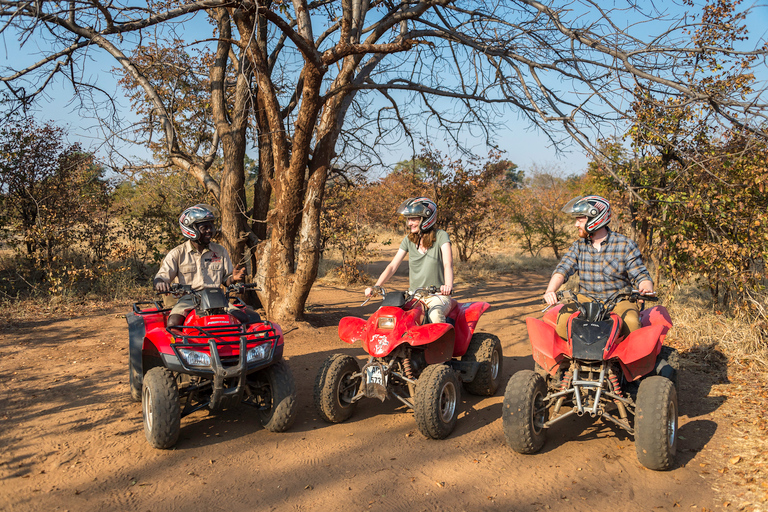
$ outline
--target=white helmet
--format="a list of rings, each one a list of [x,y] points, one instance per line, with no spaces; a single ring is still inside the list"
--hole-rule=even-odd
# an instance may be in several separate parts
[[[206,204],[198,204],[185,209],[182,213],[179,219],[179,223],[183,235],[187,238],[193,240],[199,240],[200,234],[197,225],[204,222],[210,222],[214,223],[214,233],[216,230],[215,222],[217,217],[215,208]]]
[[[563,207],[562,211],[574,217],[587,217],[585,229],[590,234],[609,224],[612,216],[611,212],[610,203],[605,198],[595,195],[580,196],[571,200]]]
[[[436,221],[437,207],[433,201],[425,197],[411,198],[402,203],[397,209],[397,213],[407,217],[420,217],[423,219],[420,224],[420,231],[424,233],[434,226]]]

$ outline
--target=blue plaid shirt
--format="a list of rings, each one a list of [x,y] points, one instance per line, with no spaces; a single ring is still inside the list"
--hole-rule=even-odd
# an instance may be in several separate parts
[[[645,280],[652,281],[649,273],[643,263],[641,254],[635,243],[628,237],[608,230],[608,234],[601,244],[601,249],[599,253],[592,245],[591,239],[580,239],[573,243],[552,274],[559,273],[565,276],[565,282],[575,273],[579,273],[579,291],[596,297],[602,300],[609,298],[615,292],[626,287],[637,287],[639,283]]]

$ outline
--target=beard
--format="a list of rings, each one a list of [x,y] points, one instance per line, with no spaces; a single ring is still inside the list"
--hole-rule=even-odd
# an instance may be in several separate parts
[[[578,230],[578,236],[585,239],[589,237],[589,233],[583,228],[579,227]]]

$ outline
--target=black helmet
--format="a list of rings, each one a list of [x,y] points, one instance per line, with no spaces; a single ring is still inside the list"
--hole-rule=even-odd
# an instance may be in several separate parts
[[[562,211],[574,217],[587,217],[587,222],[584,229],[590,234],[609,224],[612,216],[611,212],[610,203],[605,198],[595,195],[580,196],[571,200],[563,207]]]
[[[199,240],[200,234],[197,225],[201,223],[208,222],[214,223],[214,232],[216,229],[215,224],[217,217],[215,208],[206,204],[198,204],[185,209],[182,213],[179,219],[179,223],[183,235],[190,240]]]
[[[397,213],[407,217],[420,217],[423,219],[420,224],[420,230],[422,233],[427,231],[434,226],[436,220],[437,206],[433,201],[425,197],[411,198],[402,203],[397,209]]]

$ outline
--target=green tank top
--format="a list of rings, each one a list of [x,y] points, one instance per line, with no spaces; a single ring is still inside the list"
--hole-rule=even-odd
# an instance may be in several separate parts
[[[401,243],[400,248],[408,253],[409,263],[409,285],[411,290],[423,287],[435,286],[439,287],[445,284],[443,261],[441,247],[445,244],[450,242],[449,234],[442,230],[436,230],[436,240],[432,247],[424,254],[419,252],[416,244],[412,243],[406,236]]]

